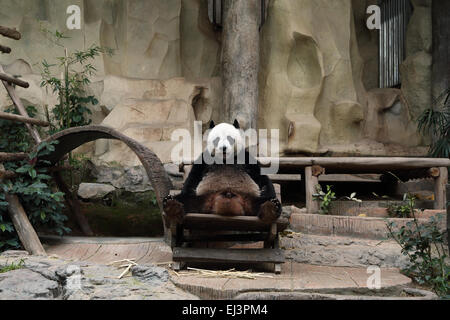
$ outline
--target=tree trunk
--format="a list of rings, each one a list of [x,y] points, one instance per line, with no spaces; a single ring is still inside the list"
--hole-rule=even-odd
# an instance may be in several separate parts
[[[259,29],[260,1],[256,0],[227,0],[223,2],[222,69],[222,78],[224,89],[222,121],[232,123],[236,118],[243,129],[256,128],[258,105],[258,81],[259,59]]]
[[[433,39],[433,56],[432,79],[432,95],[435,100],[446,89],[450,88],[450,35],[450,1],[434,0],[432,3],[432,17]]]

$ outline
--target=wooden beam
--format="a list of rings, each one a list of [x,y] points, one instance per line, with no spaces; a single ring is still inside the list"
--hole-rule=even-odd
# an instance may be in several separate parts
[[[15,172],[7,170],[4,170],[0,169],[0,180],[5,179],[11,179],[17,177],[17,174]]]
[[[25,81],[9,76],[3,73],[0,73],[0,80],[7,81],[5,82],[11,83],[24,88],[29,88],[29,83]]]
[[[50,125],[49,122],[43,120],[26,117],[23,116],[10,113],[2,112],[0,110],[0,119],[2,119],[14,121],[31,124],[40,126],[44,127],[48,127]]]
[[[262,157],[258,159],[263,167],[270,166],[270,163],[274,162],[278,162],[281,168],[304,168],[308,166],[319,165],[326,168],[328,172],[332,168],[333,172],[342,171],[362,171],[368,171],[365,173],[374,173],[390,171],[438,167],[445,167],[450,166],[450,159],[444,158],[419,158],[397,157],[290,157],[272,158]]]
[[[15,91],[13,87],[9,85],[6,81],[2,81],[2,82],[10,97],[20,114],[21,115],[25,117],[29,117],[25,108],[22,102],[18,96],[17,96]],[[41,142],[42,141],[38,132],[31,124],[27,123],[25,123],[26,126],[30,134],[36,143],[36,144],[40,144]],[[0,73],[4,71],[0,64]]]
[[[2,26],[0,26],[0,35],[16,40],[20,40],[21,38],[21,34],[15,29],[9,28]]]
[[[446,195],[446,186],[448,182],[448,172],[447,167],[442,167],[438,169],[440,172],[438,177],[434,179],[434,194],[435,196],[434,209],[439,210],[446,210],[447,207],[446,202],[447,202]]]
[[[280,249],[224,249],[198,248],[185,248],[177,247],[173,249],[173,261],[194,262],[229,263],[284,263],[285,260],[283,251]]]
[[[200,230],[211,230],[234,231],[269,231],[271,224],[265,224],[257,216],[239,216],[231,217],[211,214],[189,213],[184,217],[183,226],[185,229]],[[289,221],[284,218],[280,218],[276,221],[278,230],[282,231],[287,228]]]
[[[28,154],[24,153],[10,153],[0,152],[0,162],[16,161],[26,159],[28,156]]]
[[[311,213],[317,213],[319,210],[319,206],[318,202],[314,199],[313,194],[317,193],[316,192],[317,185],[319,184],[318,177],[314,176],[312,173],[312,168],[313,167],[309,166],[304,169],[305,171],[305,187],[306,207],[308,212]]]
[[[11,48],[4,46],[0,45],[0,52],[7,54],[11,53]]]
[[[30,222],[24,209],[20,203],[18,197],[15,195],[5,194],[5,198],[8,203],[8,212],[14,225],[16,231],[22,244],[27,252],[33,255],[46,255],[45,251],[36,232]],[[4,170],[4,166],[0,164],[0,170]],[[0,176],[0,183],[2,179]]]

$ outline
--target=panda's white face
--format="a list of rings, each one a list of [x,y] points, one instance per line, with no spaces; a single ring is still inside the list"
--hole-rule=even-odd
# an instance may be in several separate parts
[[[223,159],[227,159],[236,155],[242,150],[244,149],[243,140],[242,134],[240,130],[234,126],[230,124],[225,123],[221,123],[210,130],[207,140],[207,151],[214,157],[218,157],[223,156]]]

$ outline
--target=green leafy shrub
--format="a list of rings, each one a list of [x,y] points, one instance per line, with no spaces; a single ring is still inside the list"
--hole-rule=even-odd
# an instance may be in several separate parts
[[[64,227],[64,222],[67,218],[62,212],[64,207],[63,202],[63,193],[52,191],[52,184],[50,175],[48,175],[48,170],[44,166],[46,161],[37,161],[37,156],[43,156],[48,154],[54,150],[54,146],[57,142],[51,143],[42,143],[35,152],[30,153],[28,159],[21,161],[4,163],[5,169],[16,172],[19,177],[8,180],[3,180],[0,184],[0,251],[19,247],[19,242],[13,225],[8,214],[5,193],[17,195],[26,212],[33,226],[38,227],[44,227],[48,230],[60,234],[71,231]],[[0,120],[0,149],[4,152],[30,152],[32,145],[28,134],[25,125],[15,122],[4,120]],[[33,108],[27,107],[30,116],[34,115]]]
[[[326,186],[327,188],[327,192],[325,193],[322,189],[320,185],[316,185],[316,193],[312,195],[314,199],[315,200],[320,202],[320,213],[323,214],[328,214],[330,210],[332,202],[336,199],[336,197],[335,193],[331,190],[332,186],[328,185]]]
[[[412,218],[414,213],[415,207],[415,200],[416,200],[414,196],[407,194],[405,194],[403,198],[403,202],[399,205],[390,203],[387,208],[388,215],[391,217],[398,218]]]
[[[410,215],[413,219],[405,225],[400,227],[394,222],[388,222],[387,225],[389,236],[397,242],[401,247],[403,254],[409,257],[411,266],[404,270],[406,274],[414,279],[417,283],[431,286],[433,290],[440,296],[446,298],[450,298],[450,267],[447,262],[447,256],[444,245],[445,233],[440,231],[439,226],[444,216],[431,217],[427,223],[419,223],[415,215],[413,196],[407,195]]]
[[[450,126],[450,88],[442,93],[433,103],[433,107],[424,111],[420,116],[418,120],[418,130],[424,135],[432,137],[432,142],[430,146],[429,154],[434,157],[450,158],[450,134],[449,130]]]

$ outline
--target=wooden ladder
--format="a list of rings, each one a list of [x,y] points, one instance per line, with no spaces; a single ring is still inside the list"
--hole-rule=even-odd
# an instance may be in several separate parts
[[[0,79],[8,94],[20,115],[0,112],[0,119],[4,119],[24,123],[35,144],[39,145],[42,141],[39,133],[35,126],[49,127],[49,122],[29,117],[29,116],[22,102],[15,92],[14,85],[26,88],[30,87],[28,83],[5,74],[0,64]],[[8,204],[8,210],[20,240],[24,247],[30,254],[37,255],[47,255],[36,232],[30,222],[24,209],[16,195],[6,194],[5,197]],[[80,213],[78,200],[65,184],[61,176],[61,173],[55,170],[53,176],[60,190],[65,193],[65,197],[68,204],[78,221],[83,231],[86,235],[93,235],[85,217]],[[27,158],[27,154],[21,153],[6,153],[0,152],[0,180],[14,178],[16,173],[7,171],[3,167],[2,162],[9,161],[18,161]],[[20,41],[21,35],[18,31],[6,27],[0,26],[0,35]],[[0,52],[8,54],[12,51],[10,48],[0,45]]]

